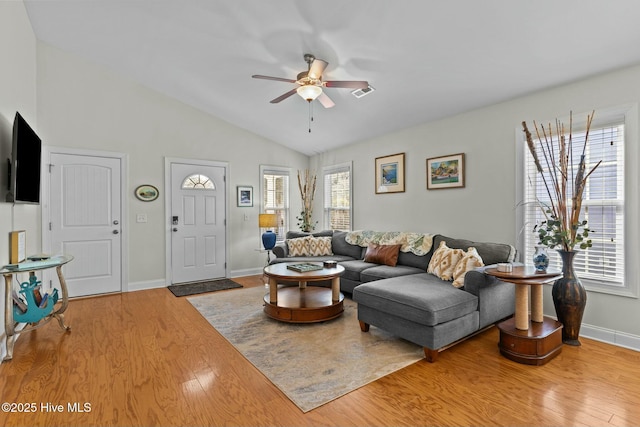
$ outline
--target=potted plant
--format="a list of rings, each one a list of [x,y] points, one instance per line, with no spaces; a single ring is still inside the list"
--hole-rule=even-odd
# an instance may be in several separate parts
[[[552,249],[557,248],[562,261],[563,277],[554,282],[552,295],[558,320],[563,324],[563,342],[572,345],[579,345],[579,332],[586,303],[586,292],[573,268],[573,261],[577,247],[584,250],[592,246],[589,236],[590,230],[585,219],[581,219],[583,194],[588,178],[599,165],[601,160],[587,172],[586,168],[585,151],[594,114],[593,112],[587,118],[585,135],[579,160],[576,165],[574,161],[574,142],[572,132],[573,118],[571,113],[567,137],[565,125],[556,119],[555,130],[550,123],[546,128],[533,123],[538,141],[534,141],[525,121],[522,124],[528,148],[548,195],[548,202],[537,201],[545,219],[533,228],[538,235],[540,244]]]

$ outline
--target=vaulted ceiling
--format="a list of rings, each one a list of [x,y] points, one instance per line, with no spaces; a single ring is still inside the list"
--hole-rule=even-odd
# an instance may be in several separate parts
[[[640,3],[636,0],[551,0],[522,1],[506,0],[233,0],[24,0],[37,39],[105,66],[119,74],[250,131],[309,155],[415,125],[630,65],[640,63]],[[313,121],[309,130],[309,104],[296,95],[274,105],[268,102],[296,86],[291,83],[250,78],[257,74],[293,79],[308,67],[302,57],[307,52],[330,63],[323,74],[324,80],[367,80],[376,90],[361,99],[353,96],[350,89],[326,88],[325,93],[337,104],[326,110],[316,101],[312,102]]]

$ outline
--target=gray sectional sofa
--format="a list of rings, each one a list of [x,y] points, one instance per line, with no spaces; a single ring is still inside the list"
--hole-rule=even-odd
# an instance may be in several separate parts
[[[438,235],[433,236],[433,243],[429,252],[423,255],[416,255],[410,252],[399,252],[395,266],[378,264],[364,261],[367,248],[347,243],[347,232],[335,231],[322,231],[312,235],[318,237],[331,237],[332,255],[290,257],[287,242],[277,245],[273,250],[275,257],[270,263],[285,262],[306,262],[335,260],[346,269],[341,279],[341,291],[350,295],[358,304],[358,317],[361,329],[366,333],[371,325],[378,327],[423,347],[427,360],[434,362],[440,351],[513,314],[515,305],[515,293],[514,286],[484,274],[481,267],[464,274],[464,285],[460,288],[426,271],[435,250],[444,242],[448,248],[465,250],[474,246],[486,266],[502,262],[514,262],[516,250],[509,244],[475,242]],[[287,240],[308,236],[310,233],[288,232]]]

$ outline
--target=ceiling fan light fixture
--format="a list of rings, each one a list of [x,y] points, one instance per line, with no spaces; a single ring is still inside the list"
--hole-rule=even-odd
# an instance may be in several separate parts
[[[310,102],[314,100],[322,94],[322,88],[318,86],[312,85],[304,85],[297,88],[297,93],[306,101]]]

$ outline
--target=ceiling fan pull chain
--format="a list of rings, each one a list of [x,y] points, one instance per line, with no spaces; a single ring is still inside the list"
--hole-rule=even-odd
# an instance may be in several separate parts
[[[311,101],[307,101],[309,102],[309,127],[308,132],[311,133],[311,122],[313,122],[313,106]]]

